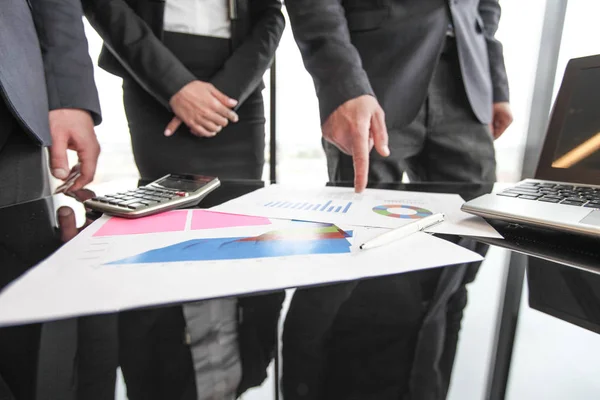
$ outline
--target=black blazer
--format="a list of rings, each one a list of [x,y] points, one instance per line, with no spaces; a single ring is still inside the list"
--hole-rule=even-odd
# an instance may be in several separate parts
[[[50,145],[51,140],[48,122],[48,111],[60,108],[78,108],[90,111],[96,123],[100,123],[100,107],[93,75],[93,65],[89,57],[84,31],[81,6],[77,0],[61,0],[57,1],[41,0],[2,0],[0,7],[0,102],[6,102],[9,109],[26,131],[34,140],[43,145]]]
[[[472,109],[482,123],[491,122],[492,102],[509,101],[508,86],[501,43],[494,38],[500,18],[500,7],[497,0],[288,0],[286,4],[295,38],[299,46],[307,69],[313,77],[319,101],[322,122],[340,105],[351,98],[366,94],[375,95],[385,111],[388,129],[401,129],[414,119],[423,103],[446,36],[446,32],[451,19],[454,26],[463,80]]]
[[[169,109],[169,99],[184,86],[197,78],[161,43],[165,0],[82,0],[85,16],[104,40],[104,47],[99,60],[99,65],[109,72],[122,77],[132,77],[147,91]],[[280,0],[235,0],[237,4],[238,16],[232,23],[232,41],[236,49],[220,71],[211,79],[211,83],[218,89],[239,102],[238,106],[255,90],[262,84],[262,78],[271,63],[285,26]]]

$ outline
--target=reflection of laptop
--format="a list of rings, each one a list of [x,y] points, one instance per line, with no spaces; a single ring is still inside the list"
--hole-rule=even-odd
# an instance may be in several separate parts
[[[574,59],[569,62],[554,106],[537,169],[535,179],[527,179],[502,192],[484,195],[466,203],[461,207],[464,211],[487,218],[496,219],[600,237],[600,55]]]

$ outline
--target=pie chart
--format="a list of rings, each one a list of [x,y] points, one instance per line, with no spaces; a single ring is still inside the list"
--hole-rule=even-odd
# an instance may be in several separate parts
[[[387,217],[405,219],[420,219],[428,216],[433,214],[431,211],[423,208],[409,205],[397,204],[391,204],[387,205],[380,205],[373,208],[373,211],[378,214]]]

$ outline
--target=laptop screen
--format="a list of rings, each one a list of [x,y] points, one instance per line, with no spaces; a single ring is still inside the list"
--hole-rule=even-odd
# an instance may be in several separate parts
[[[543,179],[593,184],[600,184],[600,57],[595,56],[572,60],[568,64],[563,81],[553,111],[536,177]]]
[[[600,170],[600,67],[582,70],[575,80],[564,124],[559,135],[552,165],[553,168],[580,168]]]

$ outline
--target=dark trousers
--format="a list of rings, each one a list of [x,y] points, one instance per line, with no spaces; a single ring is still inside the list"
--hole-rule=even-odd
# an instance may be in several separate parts
[[[165,137],[163,132],[174,115],[133,81],[125,79],[123,85],[124,105],[129,125],[135,161],[142,179],[156,179],[169,173],[190,173],[217,176],[222,179],[261,179],[264,161],[265,133],[264,129],[265,121],[262,95],[259,88],[238,108],[239,122],[231,123],[213,138],[201,138],[194,136],[184,123],[171,137]],[[166,32],[164,43],[198,79],[208,81],[223,65],[231,53],[230,40]]]
[[[369,182],[400,182],[405,171],[411,182],[494,182],[496,178],[496,163],[492,136],[488,126],[479,122],[472,110],[465,91],[459,64],[456,45],[453,39],[449,39],[441,56],[428,90],[426,99],[415,119],[406,127],[397,128],[388,126],[390,156],[384,159],[374,150],[370,155]],[[354,178],[352,158],[344,154],[329,142],[324,142],[330,180],[352,182]],[[385,112],[392,113],[393,109]]]
[[[44,150],[29,137],[18,124],[0,98],[0,207],[38,199],[49,194],[49,188]]]
[[[48,188],[43,159],[43,149],[34,143],[19,126],[0,98],[0,207],[11,205],[40,198],[47,194]],[[39,323],[20,327],[0,329],[0,399],[33,399],[36,391],[37,361],[39,347],[40,329]],[[4,268],[1,274],[4,279],[5,271],[14,268],[13,264],[21,261],[12,259],[12,249],[0,250],[0,268]],[[1,288],[8,282],[0,282]]]
[[[127,388],[127,397],[132,400],[160,400],[164,399],[183,400],[194,400],[196,396],[196,386],[192,358],[189,346],[185,340],[185,321],[181,305],[166,307],[121,312],[119,316],[119,360]]]

